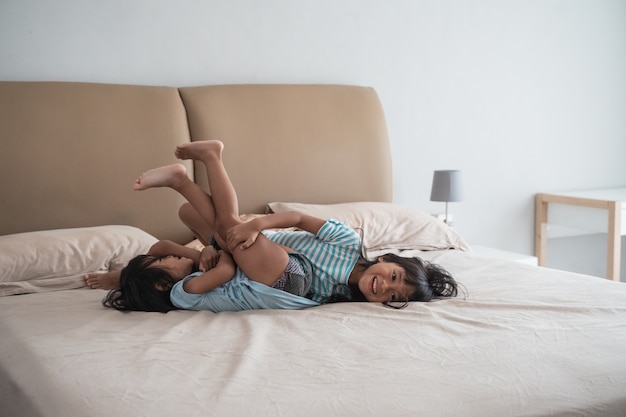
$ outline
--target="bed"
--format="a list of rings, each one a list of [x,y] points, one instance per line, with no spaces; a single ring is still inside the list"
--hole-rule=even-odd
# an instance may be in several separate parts
[[[0,213],[0,415],[58,417],[258,416],[626,416],[626,286],[622,283],[555,270],[477,256],[458,233],[419,209],[391,203],[391,160],[383,110],[375,91],[369,87],[330,85],[231,85],[176,87],[43,82],[0,82]],[[388,252],[421,257],[446,267],[463,286],[457,298],[410,304],[400,311],[371,303],[338,303],[297,311],[280,311],[123,313],[101,306],[105,292],[85,287],[82,274],[118,268],[160,238],[193,243],[193,237],[175,217],[181,198],[165,190],[131,191],[134,178],[145,169],[175,161],[172,151],[178,143],[220,137],[225,143],[224,162],[238,191],[243,215],[294,209],[338,219],[363,230],[369,257]],[[201,167],[188,166],[195,181],[206,187]]]

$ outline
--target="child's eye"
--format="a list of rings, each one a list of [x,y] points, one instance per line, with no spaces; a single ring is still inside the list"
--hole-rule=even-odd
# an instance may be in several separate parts
[[[396,279],[396,275],[394,271],[392,274],[392,281],[395,281]]]
[[[396,301],[396,297],[395,293],[392,293],[391,296],[391,300],[392,302]]]

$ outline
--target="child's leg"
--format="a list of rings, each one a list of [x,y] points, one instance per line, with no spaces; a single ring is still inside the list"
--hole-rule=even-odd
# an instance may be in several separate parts
[[[304,296],[307,292],[310,286],[310,278],[300,263],[290,259],[290,262],[286,269],[279,279],[271,286],[293,294]],[[211,245],[211,237],[215,238],[219,247],[226,247],[226,243],[221,241],[217,236],[213,234],[212,229],[189,203],[184,203],[179,210],[179,217],[184,224],[191,230],[199,241],[205,246]]]
[[[148,170],[136,180],[133,188],[138,191],[156,187],[168,187],[174,189],[187,198],[195,214],[188,210],[186,205],[181,206],[179,210],[179,217],[194,233],[198,233],[204,236],[211,233],[214,229],[215,215],[215,210],[212,198],[188,178],[186,168],[179,163]],[[202,222],[198,222],[198,216]],[[209,230],[205,230],[208,226]]]
[[[189,159],[198,160],[204,163],[206,170],[210,189],[213,197],[214,215],[214,228],[224,239],[230,225],[241,223],[239,215],[238,199],[235,190],[223,165],[222,158],[223,144],[219,141],[202,141],[200,142],[193,142],[177,147],[175,153],[179,159]],[[188,200],[198,211],[199,207],[195,207],[194,202]]]
[[[209,184],[211,190],[215,212],[214,233],[224,239],[229,228],[242,222],[239,216],[237,196],[222,161],[223,144],[218,141],[191,142],[176,148],[176,157],[183,159],[192,159],[202,161],[206,167]],[[238,266],[250,279],[261,282],[269,286],[273,285],[285,270],[289,261],[289,256],[285,248],[270,241],[261,234],[254,244],[250,248],[243,250],[237,248],[232,254]],[[195,197],[195,192],[191,192],[191,186],[184,190],[189,194],[183,194],[196,210],[202,215],[198,205],[203,203],[201,199]],[[201,188],[194,184],[199,189]]]
[[[220,247],[226,247],[226,242],[223,242],[221,238],[213,232],[213,225],[207,223],[204,219],[195,209],[190,203],[184,203],[179,210],[179,218],[192,232],[197,239],[205,246],[211,245],[211,237],[214,237]]]

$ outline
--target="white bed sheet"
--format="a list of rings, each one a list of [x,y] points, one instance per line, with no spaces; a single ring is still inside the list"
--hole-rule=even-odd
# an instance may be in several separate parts
[[[176,311],[168,313],[122,313],[101,307],[102,291],[83,289],[0,298],[0,414],[4,416],[122,417],[163,416],[413,416],[624,416],[626,412],[626,284],[510,262],[485,260],[457,251],[419,253],[447,267],[468,290],[468,296],[428,303],[416,303],[397,311],[373,303],[334,304],[302,311],[254,311],[231,313]]]

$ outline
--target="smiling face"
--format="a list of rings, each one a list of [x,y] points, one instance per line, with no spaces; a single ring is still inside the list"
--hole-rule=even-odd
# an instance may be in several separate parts
[[[416,290],[406,279],[406,272],[404,268],[397,264],[392,262],[387,262],[383,259],[379,257],[379,262],[368,267],[363,273],[358,283],[358,287],[361,292],[369,302],[386,302],[407,301]]]
[[[193,260],[189,258],[171,256],[160,258],[155,261],[151,264],[151,267],[157,267],[166,271],[171,275],[175,282],[177,282],[189,275],[193,272]]]

